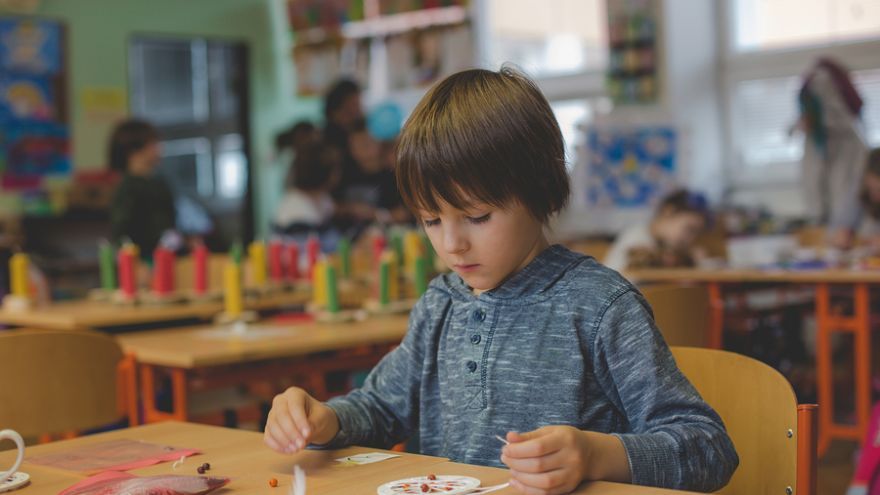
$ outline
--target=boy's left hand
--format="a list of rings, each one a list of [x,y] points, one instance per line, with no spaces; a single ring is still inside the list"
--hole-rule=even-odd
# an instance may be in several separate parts
[[[553,495],[567,493],[573,491],[585,477],[591,448],[586,433],[571,426],[546,426],[530,432],[523,433],[509,432],[506,439],[511,443],[502,449],[501,461],[510,468],[511,485],[523,493],[530,495]]]

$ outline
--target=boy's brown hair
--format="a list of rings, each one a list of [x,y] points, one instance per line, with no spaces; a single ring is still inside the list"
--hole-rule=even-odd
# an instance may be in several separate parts
[[[397,182],[404,201],[412,211],[439,212],[441,200],[458,209],[467,209],[474,200],[501,208],[513,201],[518,202],[542,223],[565,206],[569,195],[569,179],[565,164],[563,139],[557,122],[548,102],[533,81],[515,69],[506,66],[497,72],[479,69],[468,70],[452,75],[435,85],[419,103],[403,128],[398,149]]]

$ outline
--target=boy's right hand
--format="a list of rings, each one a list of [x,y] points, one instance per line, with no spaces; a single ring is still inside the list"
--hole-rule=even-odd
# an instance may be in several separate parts
[[[323,403],[315,399],[302,389],[296,387],[292,387],[274,398],[272,407],[269,413],[264,435],[264,442],[271,448],[280,453],[295,453],[303,449],[311,443],[320,444],[327,443],[335,437],[339,429],[339,423],[335,412]]]

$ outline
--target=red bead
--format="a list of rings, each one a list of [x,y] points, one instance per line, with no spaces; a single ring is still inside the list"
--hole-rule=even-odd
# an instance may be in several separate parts
[[[278,480],[274,478],[271,478],[269,481],[269,486],[273,487],[273,488],[278,486]]]
[[[427,493],[430,489],[429,485],[425,484],[422,484],[420,488],[423,493]]]
[[[197,472],[200,474],[204,474],[206,471],[204,467],[205,466],[200,466],[197,468]]]
[[[437,479],[435,475],[434,474],[430,474],[426,477],[430,480],[432,480],[432,481]]]

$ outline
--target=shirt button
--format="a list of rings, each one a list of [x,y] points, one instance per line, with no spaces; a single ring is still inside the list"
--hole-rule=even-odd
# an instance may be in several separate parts
[[[473,315],[473,319],[478,322],[482,322],[486,319],[486,314],[484,310],[480,309],[474,311]]]
[[[471,336],[470,340],[472,344],[476,345],[480,343],[481,341],[481,337],[479,334],[475,334]]]
[[[471,373],[475,372],[478,366],[476,362],[472,361],[468,361],[467,364],[467,368]]]

